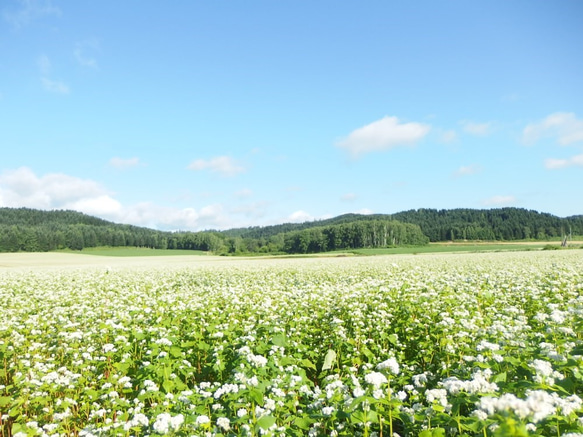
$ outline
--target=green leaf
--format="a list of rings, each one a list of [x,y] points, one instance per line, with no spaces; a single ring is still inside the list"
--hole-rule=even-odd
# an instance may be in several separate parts
[[[507,372],[503,372],[496,375],[492,378],[492,382],[496,382],[494,383],[501,382],[506,382],[507,380]]]
[[[275,424],[276,420],[276,418],[270,415],[265,415],[267,416],[263,416],[257,421],[257,425],[261,427],[262,429],[266,430],[270,428],[271,426]]]
[[[203,341],[201,341],[198,343],[198,347],[200,350],[207,351],[210,349],[210,345]]]
[[[12,402],[12,398],[7,396],[4,396],[0,397],[0,407],[4,407],[8,405]]]
[[[249,392],[249,398],[256,404],[262,406],[264,402],[264,398],[263,394],[260,390],[254,389],[250,389]]]
[[[308,359],[302,359],[301,364],[304,367],[310,368],[314,370],[317,370],[315,365]]]
[[[432,407],[433,410],[437,412],[441,412],[445,411],[445,409],[442,405],[438,404],[433,404]]]
[[[299,428],[304,430],[308,430],[310,427],[312,422],[308,419],[303,417],[298,417],[294,420],[294,424]]]
[[[162,385],[164,389],[167,393],[171,393],[175,385],[173,381],[171,380],[165,380]]]
[[[286,338],[284,334],[276,334],[278,335],[274,335],[272,339],[272,344],[277,346],[284,347],[285,347],[287,343]]]
[[[175,358],[179,358],[182,357],[182,351],[180,347],[176,346],[171,346],[169,351],[171,356]]]
[[[322,371],[331,369],[333,364],[334,364],[337,355],[335,351],[331,349],[329,349],[325,357],[324,362],[322,367]]]

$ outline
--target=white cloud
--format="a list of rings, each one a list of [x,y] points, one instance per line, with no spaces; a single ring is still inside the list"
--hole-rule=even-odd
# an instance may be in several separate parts
[[[371,210],[367,208],[364,208],[354,212],[357,214],[368,215],[375,213]]]
[[[57,7],[53,6],[51,0],[19,0],[20,8],[12,11],[8,10],[4,10],[3,15],[4,20],[11,24],[14,28],[20,28],[28,24],[38,18],[45,16],[61,16],[61,10]]]
[[[559,112],[550,115],[539,122],[528,124],[523,131],[523,140],[525,144],[530,145],[545,137],[553,137],[561,145],[569,145],[578,142],[583,142],[583,120],[577,118],[574,113]]]
[[[109,160],[109,164],[110,166],[115,168],[122,169],[134,167],[140,165],[140,163],[139,158],[135,157],[125,159],[118,157],[114,157]]]
[[[564,168],[577,166],[578,167],[583,167],[583,154],[579,154],[566,159],[556,159],[550,158],[545,161],[545,167],[548,169],[560,169]]]
[[[225,229],[231,227],[232,223],[224,213],[222,205],[206,205],[198,211],[193,208],[176,208],[160,206],[150,203],[141,203],[125,206],[110,195],[107,190],[95,181],[54,172],[38,177],[30,168],[22,167],[15,170],[9,170],[0,174],[0,207],[26,207],[46,210],[61,209],[74,210],[116,222],[167,230],[178,230]]]
[[[315,220],[314,219],[314,217],[308,213],[302,210],[299,210],[294,212],[285,219],[284,218],[284,222],[289,223],[302,223]]]
[[[516,203],[516,199],[514,196],[508,195],[498,195],[490,198],[486,199],[482,202],[483,205],[488,206],[504,206],[511,205]]]
[[[337,142],[336,146],[347,150],[355,158],[363,154],[375,151],[387,150],[398,146],[407,145],[413,145],[427,135],[430,130],[429,125],[414,122],[400,123],[397,117],[386,116],[381,119],[353,131],[345,138]]]
[[[79,205],[86,205],[107,204],[107,209],[111,210],[114,201],[108,194],[105,189],[93,181],[59,173],[49,174],[39,177],[30,169],[25,166],[18,169],[6,171],[0,175],[0,190],[3,206],[14,207],[27,207],[45,209],[75,209]]]
[[[199,159],[192,162],[187,168],[194,171],[209,170],[212,172],[217,173],[223,176],[232,176],[245,171],[245,168],[239,164],[230,156],[220,156],[207,160]]]
[[[491,131],[491,123],[487,122],[488,123],[478,123],[470,121],[463,121],[462,124],[464,131],[473,135],[482,136],[488,135]]]
[[[45,90],[51,92],[61,94],[69,94],[70,90],[68,86],[64,83],[60,81],[56,81],[42,76],[41,81]]]
[[[99,43],[96,39],[90,39],[76,43],[75,48],[73,53],[75,58],[80,65],[85,67],[94,68],[98,68],[97,60],[93,57],[94,53],[99,51],[100,48]]]
[[[454,177],[455,175],[457,177],[470,175],[478,173],[482,170],[479,166],[472,164],[473,165],[463,166],[459,167],[454,173]]]

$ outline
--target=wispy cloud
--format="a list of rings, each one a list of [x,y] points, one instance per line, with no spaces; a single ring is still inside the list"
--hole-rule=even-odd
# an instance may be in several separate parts
[[[478,173],[481,171],[481,167],[477,165],[473,164],[465,166],[461,166],[452,174],[456,177],[471,175]]]
[[[196,171],[208,170],[226,177],[235,175],[244,172],[245,168],[239,164],[230,156],[219,156],[208,160],[198,159],[189,164],[188,169]]]
[[[337,142],[336,146],[346,150],[355,158],[370,152],[386,150],[399,146],[415,144],[428,134],[430,130],[430,126],[425,124],[414,122],[401,123],[397,117],[385,116],[385,117],[355,130],[345,138]]]
[[[354,193],[347,193],[341,196],[341,200],[345,202],[350,202],[354,201],[359,197]]]
[[[454,130],[447,130],[441,134],[440,141],[443,143],[448,144],[452,143],[456,141],[458,137],[456,131]]]
[[[139,158],[135,157],[125,159],[118,157],[114,157],[109,160],[109,166],[119,169],[124,169],[128,168],[135,167],[141,164]]]
[[[89,39],[76,43],[74,51],[74,56],[77,61],[79,65],[86,67],[93,68],[97,68],[98,64],[94,54],[99,51],[100,47],[99,42],[95,39]]]
[[[45,77],[41,77],[41,82],[45,90],[49,92],[60,94],[70,94],[70,88],[63,82],[49,79]]]
[[[461,123],[464,131],[470,134],[478,136],[485,136],[491,133],[492,125],[490,122],[482,123],[478,123],[471,121],[463,121]]]
[[[247,198],[252,196],[253,195],[253,191],[247,188],[244,188],[239,190],[234,193],[235,197],[240,198]]]
[[[545,160],[545,167],[548,169],[561,169],[571,167],[583,167],[583,154],[579,154],[566,159],[554,159],[552,158]]]
[[[61,10],[52,4],[51,0],[20,0],[16,3],[20,6],[14,10],[4,9],[3,14],[3,19],[15,28],[21,28],[39,18],[46,16],[61,16]]]
[[[47,55],[43,54],[38,57],[37,62],[38,67],[41,74],[41,75],[46,76],[50,75],[51,71],[51,64],[50,60]]]
[[[497,195],[492,197],[491,197],[482,201],[482,204],[486,206],[506,206],[511,205],[516,203],[516,199],[514,196],[510,195]]]
[[[68,85],[61,81],[50,78],[52,70],[52,63],[47,55],[43,54],[37,58],[37,65],[41,76],[40,80],[45,90],[52,93],[63,94],[70,94],[70,89]]]
[[[554,138],[560,145],[569,145],[574,143],[583,142],[583,120],[577,118],[574,113],[558,112],[550,115],[538,122],[529,124],[523,129],[523,142],[528,145],[531,145],[543,138],[548,137]]]

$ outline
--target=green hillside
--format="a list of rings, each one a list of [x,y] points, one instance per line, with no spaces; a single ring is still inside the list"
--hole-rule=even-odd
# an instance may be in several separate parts
[[[562,218],[546,213],[516,208],[485,209],[481,210],[467,209],[438,210],[432,209],[419,209],[390,214],[379,214],[369,215],[347,214],[324,220],[295,224],[289,223],[270,226],[232,229],[224,231],[178,232],[164,232],[142,227],[115,223],[74,211],[46,211],[27,208],[0,208],[0,252],[38,252],[62,249],[80,250],[87,248],[104,246],[115,247],[139,247],[161,249],[199,250],[222,254],[259,253],[314,253],[335,250],[390,247],[409,245],[422,245],[431,242],[463,240],[511,241],[518,240],[548,240],[571,234],[583,236],[583,215]]]

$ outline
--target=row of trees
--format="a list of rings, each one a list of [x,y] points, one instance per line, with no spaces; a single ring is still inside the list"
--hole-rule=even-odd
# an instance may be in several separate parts
[[[117,224],[73,211],[45,211],[23,208],[18,209],[0,208],[0,252],[37,251],[48,251],[65,248],[80,250],[87,247],[108,246],[117,247],[121,246],[144,247],[156,249],[180,249],[210,251],[216,253],[246,253],[250,252],[269,253],[281,252],[292,253],[312,253],[333,250],[369,247],[384,247],[398,245],[420,245],[430,241],[467,240],[501,240],[534,239],[543,240],[568,234],[583,235],[583,216],[561,218],[548,214],[514,208],[483,210],[460,209],[450,210],[418,209],[391,215],[365,215],[349,214],[322,221],[236,229],[226,231],[182,232],[164,232],[141,227]]]
[[[430,241],[467,240],[503,240],[507,241],[527,239],[542,240],[558,237],[571,233],[575,235],[583,235],[583,216],[574,216],[566,218],[562,218],[546,213],[516,208],[501,208],[486,210],[462,209],[441,210],[431,209],[421,209],[406,211],[391,215],[396,220],[419,225],[424,234],[429,237]]]
[[[360,221],[320,227],[316,227],[285,233],[283,250],[288,253],[315,253],[333,250],[364,248],[379,248],[402,245],[423,245],[428,243],[428,239],[417,225],[386,220],[371,220],[369,221]]]

